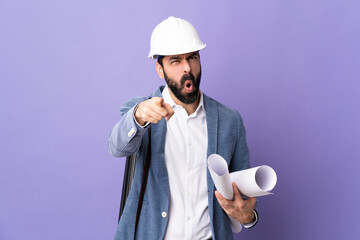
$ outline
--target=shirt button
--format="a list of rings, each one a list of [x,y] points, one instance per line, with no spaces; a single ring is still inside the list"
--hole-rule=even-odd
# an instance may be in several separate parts
[[[165,218],[166,218],[167,214],[166,212],[162,212],[162,217]]]
[[[188,197],[190,194],[189,190],[187,193]]]

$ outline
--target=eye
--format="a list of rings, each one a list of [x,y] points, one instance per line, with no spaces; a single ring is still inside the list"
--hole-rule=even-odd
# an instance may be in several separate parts
[[[197,60],[198,58],[198,56],[196,55],[192,55],[191,57],[190,55],[190,60]]]
[[[176,59],[171,61],[170,60],[170,64],[174,64],[179,62],[180,61]]]

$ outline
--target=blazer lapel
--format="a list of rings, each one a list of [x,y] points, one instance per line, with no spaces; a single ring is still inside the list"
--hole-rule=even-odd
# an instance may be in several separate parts
[[[208,136],[208,142],[207,157],[212,154],[217,152],[217,145],[218,125],[218,111],[216,103],[204,94],[203,93],[204,101],[204,105],[206,113],[207,126]]]
[[[207,126],[208,134],[208,142],[207,157],[212,154],[217,152],[217,146],[218,124],[218,118],[219,120],[217,104],[212,100],[204,94],[203,93],[204,101],[204,105],[206,113]],[[211,220],[213,220],[213,212],[214,190],[214,183],[211,177],[209,170],[207,170],[207,181],[208,189],[209,211]]]
[[[164,152],[166,132],[167,128],[166,125],[166,121],[167,120],[163,119],[156,124],[152,124],[152,137],[151,135],[152,141],[152,159],[155,159],[152,162],[152,167],[154,167],[154,173],[156,174],[161,191],[162,190],[169,194],[169,186],[168,175],[165,162]],[[161,93],[164,87],[162,86],[153,93],[152,97],[162,97]]]

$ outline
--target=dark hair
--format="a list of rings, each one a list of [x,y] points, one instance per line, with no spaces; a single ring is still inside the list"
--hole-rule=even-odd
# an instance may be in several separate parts
[[[163,60],[164,56],[160,55],[157,57],[157,61],[163,68]]]

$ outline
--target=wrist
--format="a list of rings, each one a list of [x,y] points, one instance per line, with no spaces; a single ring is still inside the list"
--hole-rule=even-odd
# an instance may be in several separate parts
[[[136,107],[134,112],[134,116],[135,120],[140,126],[144,126],[146,122],[147,121],[143,121],[140,116],[139,113],[139,111],[138,111],[141,104],[140,102]]]
[[[242,224],[244,227],[248,229],[253,227],[257,224],[258,220],[258,214],[256,210],[254,208],[253,212],[255,217],[254,218],[251,222],[246,224]]]
[[[253,223],[256,219],[256,217],[254,211],[250,211],[252,212],[247,216],[245,220],[242,224],[246,225],[249,224]]]

